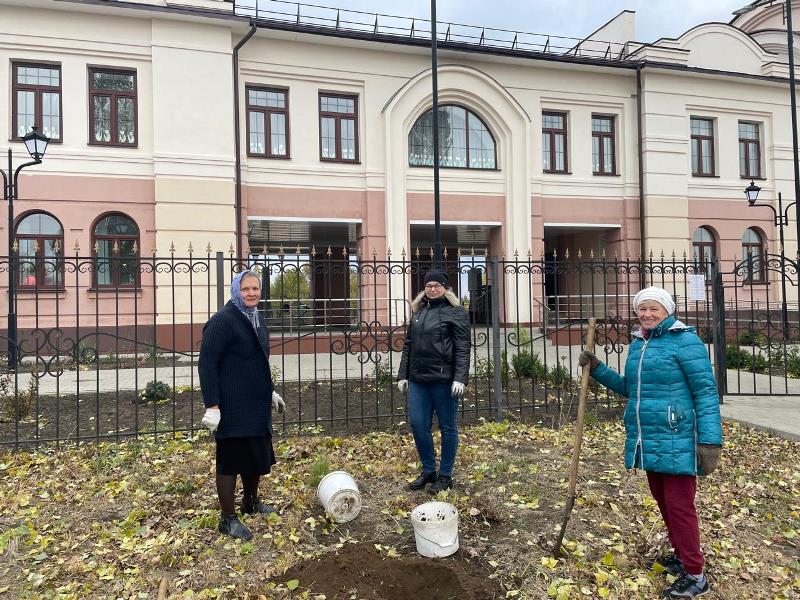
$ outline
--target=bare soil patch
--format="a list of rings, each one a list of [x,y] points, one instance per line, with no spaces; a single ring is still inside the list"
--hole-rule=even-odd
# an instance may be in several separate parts
[[[177,388],[163,401],[144,403],[134,389],[103,392],[81,391],[80,395],[40,396],[32,406],[30,416],[17,422],[0,416],[0,444],[18,443],[22,446],[57,440],[63,441],[117,439],[135,435],[199,429],[205,408],[199,389]],[[294,434],[309,430],[329,433],[386,430],[407,426],[407,397],[392,386],[375,387],[369,380],[340,380],[331,382],[286,382],[278,386],[286,402],[286,413],[273,415],[276,434]],[[506,418],[525,421],[540,420],[545,426],[557,426],[572,419],[577,409],[577,395],[570,389],[542,389],[530,381],[514,380],[503,391],[501,409]],[[480,381],[477,386],[470,388],[460,405],[460,422],[472,423],[482,418],[493,421],[497,412],[492,390]],[[598,398],[592,409],[600,419],[619,415],[620,406]],[[144,371],[138,387],[143,388],[149,380]]]
[[[408,557],[390,558],[380,554],[373,546],[366,544],[347,544],[335,552],[326,554],[317,559],[296,565],[285,574],[283,581],[299,580],[299,589],[308,590],[315,594],[323,594],[330,600],[348,599],[354,596],[362,600],[466,600],[492,600],[505,595],[495,581],[489,579],[479,566],[466,561],[457,554],[444,559],[432,559]]]

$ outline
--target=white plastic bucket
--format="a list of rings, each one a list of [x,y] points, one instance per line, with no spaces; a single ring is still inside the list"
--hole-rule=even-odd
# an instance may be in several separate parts
[[[337,523],[344,523],[355,519],[361,511],[362,504],[361,497],[354,479],[347,473],[343,471],[333,471],[324,476],[318,485],[317,494],[319,501],[325,509]]]
[[[454,505],[444,502],[428,502],[418,506],[410,513],[415,535],[417,550],[422,556],[434,558],[449,556],[457,551],[459,547],[458,530],[458,514]]]

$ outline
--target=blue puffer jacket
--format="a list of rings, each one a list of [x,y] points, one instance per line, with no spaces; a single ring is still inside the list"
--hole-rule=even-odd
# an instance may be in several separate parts
[[[670,474],[697,475],[696,448],[697,444],[722,445],[722,432],[718,393],[706,349],[692,327],[688,327],[671,315],[652,330],[648,339],[636,331],[629,347],[624,377],[603,363],[591,371],[592,377],[611,390],[629,398],[624,418],[626,428],[625,467]]]

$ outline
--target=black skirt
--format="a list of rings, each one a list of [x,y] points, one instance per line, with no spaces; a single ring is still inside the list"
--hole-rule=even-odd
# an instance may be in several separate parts
[[[273,449],[271,436],[260,436],[256,437],[241,437],[216,439],[216,473],[220,475],[261,475],[270,473],[271,468],[276,462]]]

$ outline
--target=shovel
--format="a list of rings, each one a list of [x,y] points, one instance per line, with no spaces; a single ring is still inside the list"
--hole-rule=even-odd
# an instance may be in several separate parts
[[[585,407],[588,393],[588,388],[590,377],[591,363],[582,368],[581,383],[577,416],[575,428],[575,440],[572,455],[568,493],[561,529],[553,548],[552,553],[554,557],[560,556],[562,544],[569,519],[575,502],[577,477],[583,433]],[[595,341],[596,317],[589,318],[585,349],[594,353]]]

